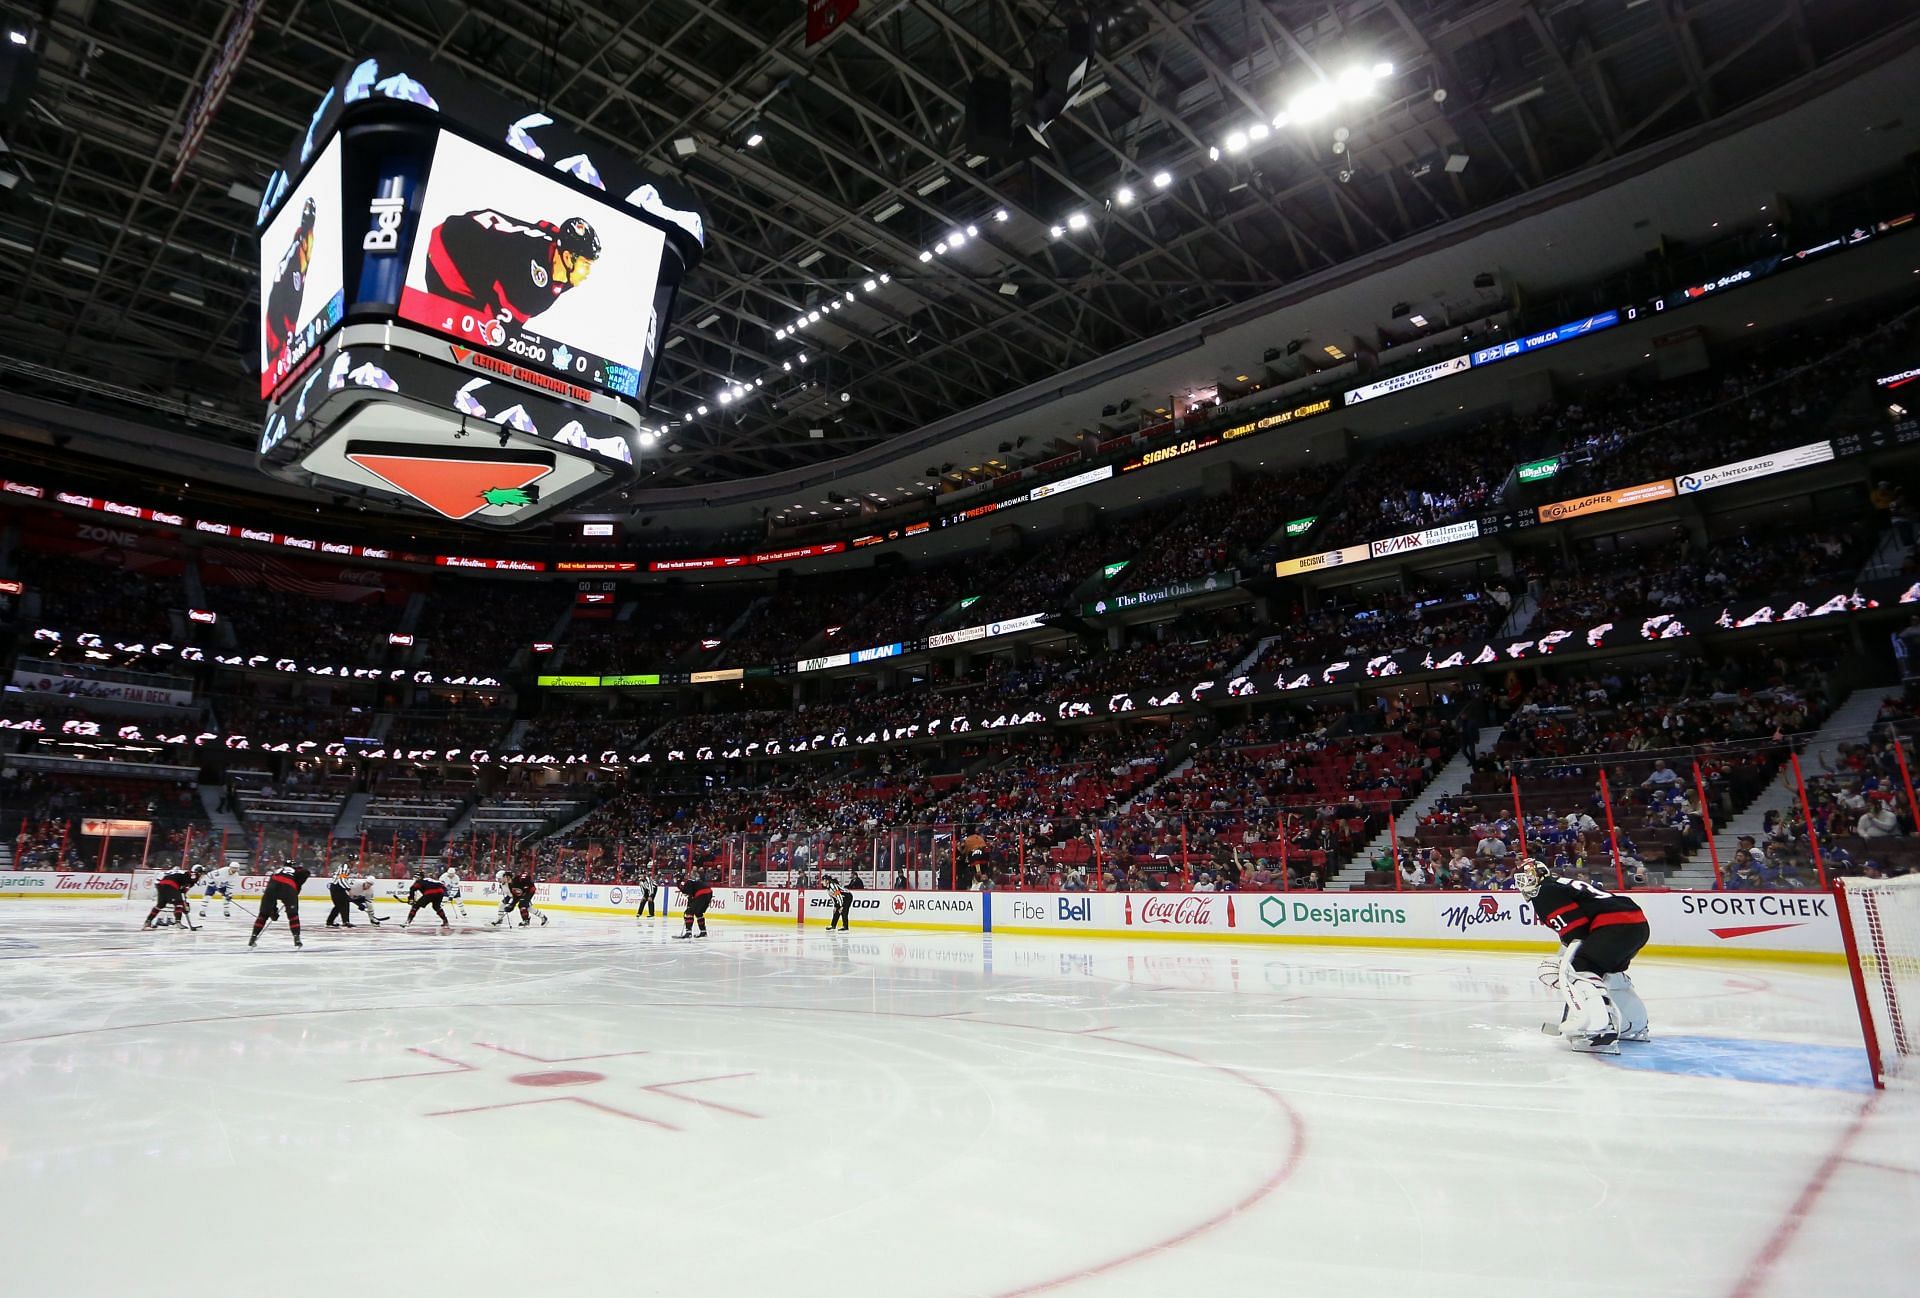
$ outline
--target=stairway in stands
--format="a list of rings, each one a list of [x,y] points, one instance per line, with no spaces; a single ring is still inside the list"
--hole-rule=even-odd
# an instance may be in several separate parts
[[[1799,797],[1790,763],[1784,763],[1774,781],[1724,824],[1716,824],[1712,851],[1704,845],[1672,875],[1671,887],[1709,889],[1714,886],[1713,849],[1723,862],[1730,860],[1739,837],[1750,834],[1759,842],[1767,813],[1777,811],[1785,815]],[[1848,695],[1801,751],[1802,774],[1809,779],[1835,767],[1841,742],[1859,742],[1875,722],[1884,700],[1901,697],[1901,686],[1895,684],[1859,689]]]
[[[1328,880],[1327,890],[1358,890],[1364,886],[1365,876],[1376,853],[1391,848],[1395,834],[1403,844],[1416,836],[1420,822],[1441,798],[1462,793],[1472,774],[1474,764],[1465,752],[1457,752],[1433,777],[1422,792],[1398,814],[1391,831],[1385,828]],[[1476,741],[1476,752],[1490,752],[1498,742],[1505,723],[1481,728]]]

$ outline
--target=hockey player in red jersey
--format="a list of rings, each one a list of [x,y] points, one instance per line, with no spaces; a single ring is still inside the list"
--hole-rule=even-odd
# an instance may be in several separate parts
[[[585,283],[604,248],[591,224],[577,215],[556,225],[545,221],[528,223],[490,209],[450,216],[431,232],[426,265],[426,281],[431,292],[503,324],[521,326],[553,305],[564,293]]]
[[[1543,1025],[1543,1029],[1564,1036],[1577,1051],[1618,1053],[1617,1041],[1645,1042],[1650,1039],[1648,1013],[1627,972],[1631,960],[1648,941],[1649,929],[1644,912],[1629,898],[1604,891],[1582,881],[1553,876],[1543,861],[1523,857],[1514,874],[1521,896],[1530,901],[1540,922],[1555,931],[1562,945],[1556,970],[1543,970],[1543,980],[1560,989],[1565,999],[1560,1023]]]
[[[248,945],[253,948],[266,924],[279,916],[280,907],[285,906],[287,924],[293,936],[293,945],[297,948],[302,947],[299,901],[300,890],[310,876],[310,872],[304,865],[278,868],[270,877],[264,891]]]

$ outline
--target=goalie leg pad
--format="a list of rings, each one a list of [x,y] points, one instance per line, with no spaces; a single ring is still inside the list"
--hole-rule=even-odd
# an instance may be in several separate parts
[[[1613,1022],[1614,1009],[1607,996],[1604,982],[1598,974],[1574,974],[1562,984],[1567,996],[1568,1011],[1563,1028],[1563,1035],[1572,1038],[1583,1036],[1595,1041],[1612,1042],[1618,1034]]]
[[[1650,1039],[1648,1010],[1635,989],[1630,976],[1622,972],[1606,975],[1604,982],[1605,992],[1616,1013],[1615,1026],[1622,1040],[1645,1041]]]

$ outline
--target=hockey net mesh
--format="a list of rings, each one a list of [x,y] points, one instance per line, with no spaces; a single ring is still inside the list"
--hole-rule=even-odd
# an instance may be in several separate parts
[[[1845,878],[1848,918],[1858,959],[1858,985],[1877,1038],[1876,1070],[1883,1078],[1913,1084],[1920,1081],[1920,874],[1885,880]]]

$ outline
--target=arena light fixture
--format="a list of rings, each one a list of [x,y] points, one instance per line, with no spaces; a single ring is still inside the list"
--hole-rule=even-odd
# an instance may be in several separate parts
[[[1363,98],[1372,92],[1376,81],[1368,69],[1356,66],[1343,70],[1337,77],[1335,87],[1341,98],[1351,101]]]
[[[1172,184],[1173,177],[1170,172],[1164,170],[1157,172],[1151,180],[1155,188],[1164,190]]]
[[[856,299],[855,294],[851,291],[845,291],[843,299],[845,303],[850,304],[854,303]]]
[[[1067,219],[1067,226],[1069,230],[1078,231],[1086,228],[1088,224],[1088,218],[1084,212],[1074,212]]]
[[[966,228],[965,233],[970,238],[977,237],[979,232],[977,225],[969,224]]]
[[[922,250],[919,254],[919,260],[923,263],[930,262],[933,256],[932,252],[927,250]]]
[[[963,245],[966,241],[968,236],[965,231],[955,230],[947,236],[947,246],[956,248]]]
[[[763,132],[757,129],[753,129],[748,135],[745,142],[748,148],[757,148],[765,139]]]
[[[704,416],[709,413],[709,407],[704,404],[697,406],[697,415]]]
[[[1211,146],[1208,151],[1209,160],[1217,162],[1221,156],[1220,149],[1216,146]]]
[[[1065,235],[1066,231],[1064,227],[1056,224],[1050,227],[1050,237],[1057,240]]]
[[[1289,101],[1287,108],[1288,115],[1295,121],[1307,122],[1318,120],[1334,107],[1334,95],[1324,83],[1304,88]]]
[[[1265,140],[1269,137],[1270,129],[1266,123],[1256,123],[1249,128],[1246,134],[1251,142],[1260,142]]]
[[[935,253],[944,255],[948,249],[948,244],[944,239],[935,245],[933,250]]]
[[[1115,202],[1122,207],[1129,206],[1135,201],[1135,194],[1131,187],[1123,185],[1115,192]]]
[[[1005,208],[999,208],[994,214],[993,219],[998,223],[1005,223],[1009,218],[1009,214]]]
[[[877,280],[870,278],[865,281],[862,287],[865,292],[870,293],[874,292],[878,289],[878,284]]]
[[[882,273],[877,277],[880,284],[885,285],[890,283],[891,278],[889,273]]]
[[[808,357],[806,353],[802,352],[798,355],[797,359],[799,363],[804,364],[808,362]]]
[[[1223,142],[1225,150],[1232,155],[1243,151],[1247,147],[1248,141],[1247,133],[1237,130],[1228,135]]]

